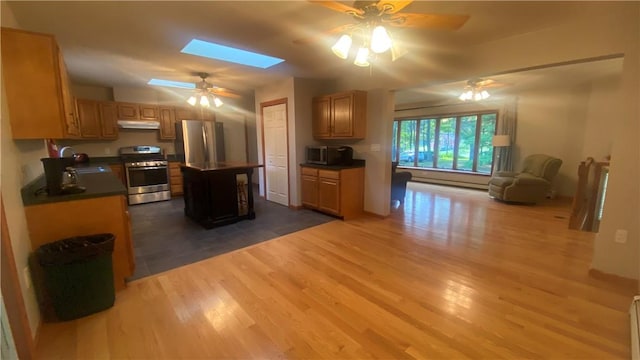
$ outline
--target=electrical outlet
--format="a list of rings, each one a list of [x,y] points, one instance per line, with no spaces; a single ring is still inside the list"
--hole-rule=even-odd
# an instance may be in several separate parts
[[[109,147],[105,147],[104,150],[104,154],[106,155],[110,155],[111,153],[111,151]]]
[[[617,229],[615,235],[615,242],[620,243],[626,243],[627,241],[627,237],[628,233],[627,230]]]
[[[371,152],[379,152],[381,149],[381,145],[379,144],[371,144],[370,149]]]
[[[31,288],[31,279],[29,269],[28,267],[24,267],[23,270],[23,276],[25,285],[27,289]]]

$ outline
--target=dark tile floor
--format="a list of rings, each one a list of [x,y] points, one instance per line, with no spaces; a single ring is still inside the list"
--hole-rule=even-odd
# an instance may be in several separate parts
[[[331,221],[335,218],[306,209],[294,210],[256,196],[255,203],[256,220],[243,220],[237,223],[207,230],[184,216],[184,201],[181,196],[168,201],[130,206],[133,240],[136,259],[136,269],[134,274],[129,280],[137,279],[165,271],[274,238],[310,227]]]

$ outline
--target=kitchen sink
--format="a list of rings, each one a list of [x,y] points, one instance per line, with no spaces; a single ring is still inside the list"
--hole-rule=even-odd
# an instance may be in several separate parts
[[[109,172],[111,171],[109,167],[105,166],[91,166],[87,167],[76,167],[75,169],[77,174],[83,174],[96,173]]]

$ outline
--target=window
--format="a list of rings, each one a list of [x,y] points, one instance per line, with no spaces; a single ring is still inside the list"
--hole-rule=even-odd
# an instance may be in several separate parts
[[[479,113],[456,114],[440,116],[402,119],[396,119],[393,124],[392,159],[398,162],[400,166],[408,166],[420,168],[442,169],[454,171],[483,173],[490,174],[493,166],[493,154],[492,137],[495,135],[497,112]]]

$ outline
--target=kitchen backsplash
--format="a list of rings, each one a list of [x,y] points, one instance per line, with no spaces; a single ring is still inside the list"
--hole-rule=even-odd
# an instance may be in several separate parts
[[[58,140],[57,143],[59,148],[63,146],[70,146],[78,153],[86,153],[91,157],[117,156],[119,148],[123,147],[139,145],[149,145],[158,146],[164,149],[165,154],[175,154],[174,142],[171,140],[158,140],[158,130],[145,130],[119,129],[118,139],[112,141],[102,140],[104,141],[96,140],[92,141],[82,140]]]

